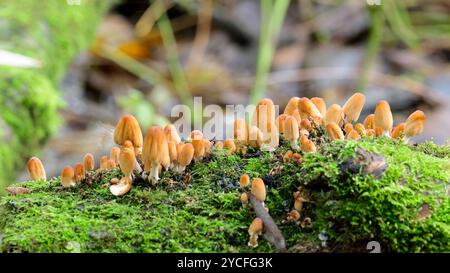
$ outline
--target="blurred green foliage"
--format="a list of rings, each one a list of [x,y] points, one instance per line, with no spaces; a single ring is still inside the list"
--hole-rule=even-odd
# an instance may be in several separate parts
[[[0,67],[0,190],[4,185],[14,182],[15,172],[23,166],[28,157],[35,154],[39,145],[43,144],[55,131],[59,122],[58,110],[63,104],[58,93],[58,85],[68,65],[76,53],[87,47],[95,32],[95,27],[113,1],[82,1],[80,5],[68,5],[66,1],[54,0],[42,1],[26,0],[22,1],[4,0],[0,9],[0,48],[31,57],[42,62],[42,67],[34,69]]]

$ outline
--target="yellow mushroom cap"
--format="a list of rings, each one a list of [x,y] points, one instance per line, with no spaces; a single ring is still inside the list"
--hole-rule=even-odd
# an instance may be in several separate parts
[[[293,115],[293,112],[296,110],[298,110],[300,98],[298,97],[292,97],[287,104],[284,111],[284,114],[289,115]]]
[[[127,140],[126,140],[123,145],[124,148],[127,148],[134,149],[133,144],[131,141]]]
[[[374,124],[375,128],[379,127],[384,132],[390,132],[393,126],[393,118],[391,110],[388,102],[384,100],[381,100],[381,101],[377,103],[374,114]]]
[[[263,232],[264,226],[262,219],[261,219],[257,217],[257,218],[254,219],[249,227],[248,232],[251,236],[257,234],[259,235],[260,234]]]
[[[68,166],[64,167],[61,173],[61,182],[64,188],[65,187],[70,187],[75,185],[74,176],[74,170],[72,167]]]
[[[32,157],[27,163],[27,167],[30,178],[35,181],[41,179],[46,180],[46,172],[42,163],[40,159],[36,157]]]
[[[284,135],[287,140],[295,141],[299,139],[299,128],[298,124],[296,120],[293,116],[288,116],[285,121],[284,128]]]
[[[395,127],[393,128],[391,136],[395,139],[399,139],[404,134],[406,123],[400,123]]]
[[[223,148],[228,150],[230,154],[231,153],[234,153],[236,151],[236,147],[235,142],[231,139],[227,139],[224,141]]]
[[[184,167],[190,164],[194,156],[194,148],[192,144],[190,143],[186,143],[181,146],[180,151],[178,155],[178,163],[180,166],[184,166]]]
[[[302,119],[313,118],[321,118],[323,117],[321,113],[314,103],[309,99],[305,97],[304,97],[300,99],[299,104],[299,109],[300,115]]]
[[[301,129],[308,131],[308,132],[312,130],[312,126],[310,121],[308,119],[304,119],[300,121],[302,122],[299,124]]]
[[[332,104],[328,109],[325,115],[324,122],[326,126],[329,123],[333,122],[339,125],[342,124],[343,116],[343,111],[340,105],[336,104]]]
[[[315,145],[311,140],[310,141],[306,135],[302,135],[300,139],[301,147],[301,149],[302,151],[307,153],[316,152],[316,150],[317,150]]]
[[[170,159],[168,146],[166,137],[163,129],[159,126],[154,126],[149,128],[145,137],[142,158],[144,162],[144,171],[150,171],[153,165],[157,165],[159,164],[166,168],[170,165]]]
[[[205,148],[205,152],[206,154],[210,153],[212,145],[213,145],[213,143],[207,139],[203,139],[204,144]]]
[[[123,115],[115,127],[114,135],[114,139],[115,143],[119,145],[123,145],[126,140],[132,141],[134,147],[138,149],[142,148],[143,142],[143,138],[141,129],[138,122],[134,116],[130,115]]]
[[[292,158],[293,154],[294,154],[292,150],[288,150],[283,156],[283,161],[287,161]]]
[[[356,130],[352,129],[347,135],[347,139],[351,139],[356,140],[362,139],[361,138],[359,134]]]
[[[292,116],[296,119],[298,124],[300,125],[302,121],[301,114],[300,116],[300,111],[301,110],[297,109],[292,113]]]
[[[167,124],[164,128],[164,131],[167,141],[171,141],[177,144],[181,142],[181,139],[175,127],[171,124]]]
[[[276,124],[278,128],[279,132],[284,134],[284,130],[285,126],[284,128],[285,121],[288,116],[287,114],[282,114],[278,116],[276,120]]]
[[[353,94],[346,102],[342,108],[346,121],[349,122],[357,121],[363,108],[365,101],[365,96],[361,93],[356,92],[358,93]]]
[[[255,196],[258,201],[263,202],[265,201],[266,195],[266,190],[265,185],[262,179],[260,178],[255,178],[252,182],[251,189],[251,193]]]
[[[107,164],[107,169],[109,170],[113,170],[116,166],[117,165],[113,159],[108,159]]]
[[[85,170],[87,171],[91,171],[95,169],[95,164],[94,157],[91,153],[87,153],[84,157],[83,159],[84,165]]]
[[[203,157],[205,154],[206,150],[205,143],[203,140],[204,139],[192,139],[192,144],[194,148],[194,157],[195,159],[199,159]]]
[[[240,176],[240,187],[243,188],[247,187],[250,183],[250,178],[248,174],[244,174]]]
[[[413,137],[413,136],[421,134],[423,131],[424,125],[426,118],[425,114],[421,111],[417,110],[408,117],[405,123],[405,125],[404,132],[406,137]]]
[[[168,143],[169,157],[171,162],[176,162],[178,157],[177,148],[176,142],[171,141],[166,142]]]
[[[344,139],[344,135],[341,129],[336,123],[332,122],[330,122],[326,127],[326,131],[328,136],[332,141],[335,140],[340,140]]]
[[[244,119],[237,119],[234,121],[233,128],[233,133],[234,139],[242,143],[246,144],[248,140],[248,128],[246,123]]]
[[[248,197],[247,193],[242,193],[240,197],[240,201],[244,204],[247,204],[248,202]]]
[[[256,126],[252,126],[249,130],[249,145],[254,148],[258,148],[261,147],[263,140],[263,135],[260,129]]]
[[[85,169],[83,164],[79,163],[77,163],[74,167],[74,176],[75,182],[80,183],[85,177]]]
[[[111,150],[110,158],[117,164],[119,163],[119,160],[120,148],[116,147],[113,147]]]
[[[357,123],[355,126],[355,130],[362,136],[366,135],[366,129],[362,123]]]
[[[202,140],[203,138],[203,133],[201,131],[197,130],[193,130],[192,132],[191,130],[190,136],[191,140]]]
[[[374,114],[371,114],[367,116],[364,121],[363,124],[366,129],[375,129],[374,121],[375,117],[375,115]]]
[[[217,141],[214,146],[215,146],[215,148],[219,150],[223,148],[223,142],[221,141]]]
[[[122,148],[119,155],[119,167],[126,177],[131,177],[131,175],[135,167],[135,162],[136,162],[134,150],[130,148]]]
[[[104,170],[108,169],[108,157],[106,156],[102,156],[100,159],[100,170]]]
[[[317,97],[313,97],[312,99],[311,97],[311,102],[315,103],[314,104],[320,112],[322,116],[325,116],[326,112],[326,104],[323,98]]]
[[[275,108],[274,104],[272,100],[267,98],[263,98],[256,106],[255,111],[252,118],[252,125],[257,127],[262,131],[263,135],[268,134],[272,131],[275,126]]]
[[[352,131],[354,130],[353,125],[350,123],[346,123],[344,127],[344,132],[347,134]]]

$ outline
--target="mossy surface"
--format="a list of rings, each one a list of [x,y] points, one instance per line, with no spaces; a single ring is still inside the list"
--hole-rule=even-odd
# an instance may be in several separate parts
[[[383,251],[404,252],[450,252],[450,205],[449,196],[450,162],[443,148],[430,143],[414,146],[382,138],[358,141],[337,141],[321,146],[318,153],[303,155],[302,163],[282,161],[282,155],[289,148],[282,146],[274,153],[251,151],[245,156],[235,155],[229,156],[219,151],[202,161],[191,165],[183,175],[166,172],[157,186],[151,187],[148,182],[136,181],[128,194],[122,197],[113,197],[108,190],[108,183],[111,178],[121,176],[119,169],[96,175],[92,185],[84,184],[74,189],[63,189],[58,178],[49,181],[25,182],[19,185],[33,190],[28,194],[3,197],[0,201],[0,250],[6,252],[191,252],[271,252],[276,250],[261,237],[258,248],[248,248],[248,226],[255,216],[249,209],[244,209],[240,202],[239,176],[246,171],[251,177],[263,177],[268,190],[266,206],[285,237],[289,251],[364,251],[368,241],[379,241]],[[346,164],[355,158],[361,149],[383,155],[387,164],[387,170],[377,178],[360,170],[347,168]],[[298,224],[285,222],[286,215],[293,207],[293,193],[301,185],[311,202],[303,204],[302,219],[309,216],[312,220],[312,226],[301,228]],[[319,238],[328,237],[325,248]],[[424,204],[428,209],[424,213]]]
[[[59,124],[58,111],[63,104],[58,93],[58,84],[74,55],[87,47],[95,32],[96,26],[113,1],[84,1],[78,6],[70,6],[67,1],[55,0],[42,1],[28,0],[4,0],[1,5],[0,12],[0,48],[31,57],[41,62],[42,66],[38,68],[15,68],[0,66],[0,195],[5,185],[14,181],[15,170],[22,168],[25,159],[35,153],[39,148],[55,131]]]

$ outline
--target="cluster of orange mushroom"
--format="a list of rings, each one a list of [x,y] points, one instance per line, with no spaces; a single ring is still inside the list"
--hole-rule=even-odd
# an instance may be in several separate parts
[[[144,138],[140,127],[136,119],[131,115],[123,115],[115,127],[114,140],[118,147],[112,147],[110,156],[101,156],[99,169],[95,170],[94,155],[87,153],[83,159],[83,163],[78,163],[74,166],[64,167],[61,173],[61,182],[64,187],[72,187],[81,183],[86,177],[86,172],[110,170],[119,167],[123,174],[122,179],[112,179],[110,190],[116,197],[129,192],[136,171],[153,184],[157,182],[161,171],[171,169],[181,173],[192,161],[196,162],[201,160],[214,149],[223,149],[230,154],[234,153],[245,154],[249,148],[273,151],[278,147],[280,138],[285,139],[294,151],[289,151],[284,155],[284,160],[295,160],[300,161],[301,157],[298,151],[305,153],[316,152],[318,148],[309,135],[319,127],[323,127],[329,139],[333,140],[350,139],[357,140],[364,136],[386,136],[394,138],[407,140],[423,131],[425,115],[422,111],[416,111],[409,116],[405,122],[393,127],[393,119],[389,104],[385,100],[378,102],[374,113],[366,117],[363,123],[357,123],[365,102],[365,96],[360,93],[354,93],[342,107],[337,104],[333,104],[327,108],[325,101],[321,98],[291,98],[282,114],[276,117],[275,106],[272,100],[267,98],[262,99],[256,106],[250,125],[243,119],[235,119],[233,126],[233,139],[213,142],[204,137],[201,131],[195,130],[190,133],[190,137],[183,142],[175,128],[171,123],[164,127],[154,126],[149,129]],[[39,158],[33,157],[28,161],[28,170],[32,180],[46,179],[45,170]]]

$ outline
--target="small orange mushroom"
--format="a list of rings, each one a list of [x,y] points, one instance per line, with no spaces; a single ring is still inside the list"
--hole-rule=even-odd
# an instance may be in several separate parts
[[[64,188],[65,187],[71,187],[76,186],[76,183],[74,179],[74,170],[72,167],[68,166],[67,166],[65,167],[64,167],[61,173],[61,182]]]
[[[184,143],[186,144],[182,144],[178,156],[178,165],[176,169],[176,171],[181,172],[183,172],[185,169],[191,162],[194,156],[194,148],[192,144],[190,143]]]
[[[117,124],[114,131],[114,139],[115,143],[119,145],[123,145],[127,140],[132,142],[133,146],[135,149],[135,154],[140,155],[143,144],[143,138],[141,129],[138,122],[134,116],[130,115],[123,115]]]
[[[284,137],[290,142],[290,147],[291,145],[292,149],[296,149],[298,150],[300,148],[298,144],[299,136],[299,128],[298,124],[296,120],[293,116],[288,116],[285,121],[284,128],[285,129],[284,133]]]
[[[46,172],[42,163],[40,159],[36,157],[33,157],[28,161],[27,166],[28,172],[31,179],[31,180],[35,181],[40,180],[46,180]]]
[[[132,184],[131,178],[127,176],[126,176],[122,178],[121,178],[118,183],[115,183],[111,185],[109,189],[111,193],[115,196],[122,196],[130,191]]]
[[[133,171],[135,168],[135,154],[133,149],[127,148],[122,148],[119,155],[119,166],[121,170],[125,176],[132,180],[132,175]]]
[[[309,99],[305,97],[304,97],[300,99],[299,104],[299,110],[302,120],[305,119],[312,118],[310,119],[316,120],[319,118],[323,118],[322,114],[321,113],[314,103]]]
[[[111,150],[110,158],[114,161],[116,165],[119,164],[119,160],[120,148],[116,147],[113,147]]]
[[[245,208],[247,207],[249,202],[247,193],[242,193],[240,197],[240,200],[244,209]]]
[[[159,179],[159,166],[161,165],[166,169],[169,167],[170,163],[169,151],[166,137],[163,129],[159,126],[154,126],[149,128],[145,137],[142,157],[144,162],[144,171],[146,172],[150,171],[149,180],[151,182],[157,182]]]
[[[235,142],[231,139],[226,139],[224,142],[223,147],[227,152],[228,154],[232,154],[236,152],[236,146]]]
[[[333,122],[339,125],[342,125],[343,117],[344,114],[342,109],[340,105],[336,104],[332,104],[328,109],[325,116],[324,121],[325,125],[327,125],[332,122]]]
[[[262,145],[263,140],[263,136],[261,130],[256,126],[251,126],[249,130],[249,145],[254,148],[260,148]]]
[[[390,133],[393,126],[393,118],[391,110],[388,102],[384,100],[381,100],[381,101],[377,103],[374,114],[374,122],[375,130],[377,130],[377,127],[381,129],[382,133],[382,135],[389,136],[390,136]]]
[[[290,222],[295,222],[299,220],[300,218],[300,214],[297,210],[293,210],[289,212],[287,216],[287,221]]]
[[[328,136],[332,141],[337,140],[342,140],[344,139],[344,135],[340,127],[335,123],[334,122],[330,122],[326,127],[326,131]]]
[[[181,139],[175,127],[171,124],[167,124],[164,128],[164,131],[167,141],[171,141],[177,144],[181,142]]]
[[[85,178],[85,169],[83,164],[79,163],[77,163],[74,167],[74,179],[77,184],[81,183]]]
[[[313,97],[312,99],[311,97],[311,102],[315,103],[314,104],[320,112],[323,118],[326,114],[326,108],[327,110],[326,104],[323,98],[317,97]]]
[[[264,227],[264,225],[262,219],[258,218],[255,218],[249,227],[248,232],[250,236],[249,243],[248,241],[248,246],[252,247],[254,248],[258,246],[258,241],[257,243],[258,237],[262,234]]]
[[[298,110],[300,98],[298,97],[292,97],[287,104],[284,111],[284,114],[289,115],[293,115],[293,112],[296,110]]]
[[[266,196],[266,190],[265,185],[262,179],[260,178],[255,178],[252,182],[251,188],[251,192],[256,198],[259,201],[264,205],[264,203]]]
[[[248,174],[244,174],[240,176],[240,180],[239,182],[240,184],[240,188],[245,188],[250,185],[250,178]]]
[[[365,103],[365,97],[362,93],[356,92],[358,93],[353,94],[346,102],[342,108],[343,112],[345,116],[345,121],[348,122],[356,122],[358,119]]]
[[[305,153],[312,153],[317,151],[315,144],[304,135],[302,135],[300,139],[301,146],[301,150]]]
[[[279,132],[284,134],[284,130],[285,128],[284,126],[286,118],[290,115],[284,114],[282,114],[278,116],[276,120],[276,124],[278,128]]]
[[[361,139],[361,137],[357,131],[353,129],[354,130],[352,130],[348,133],[347,134],[347,139],[357,140]]]
[[[407,140],[413,136],[421,134],[423,131],[424,125],[426,118],[425,114],[421,111],[417,110],[408,117],[406,121],[404,132],[406,139]]]
[[[399,124],[393,128],[391,135],[391,137],[395,139],[399,139],[403,137],[404,135],[404,134],[406,123],[401,123]]]
[[[95,169],[95,164],[94,157],[91,153],[87,153],[84,157],[83,159],[84,165],[84,167],[87,172],[91,171]]]
[[[100,171],[103,171],[108,169],[108,157],[106,156],[102,156],[100,159]]]
[[[374,121],[375,117],[375,115],[374,114],[371,114],[367,116],[364,121],[363,124],[366,129],[375,129]]]

